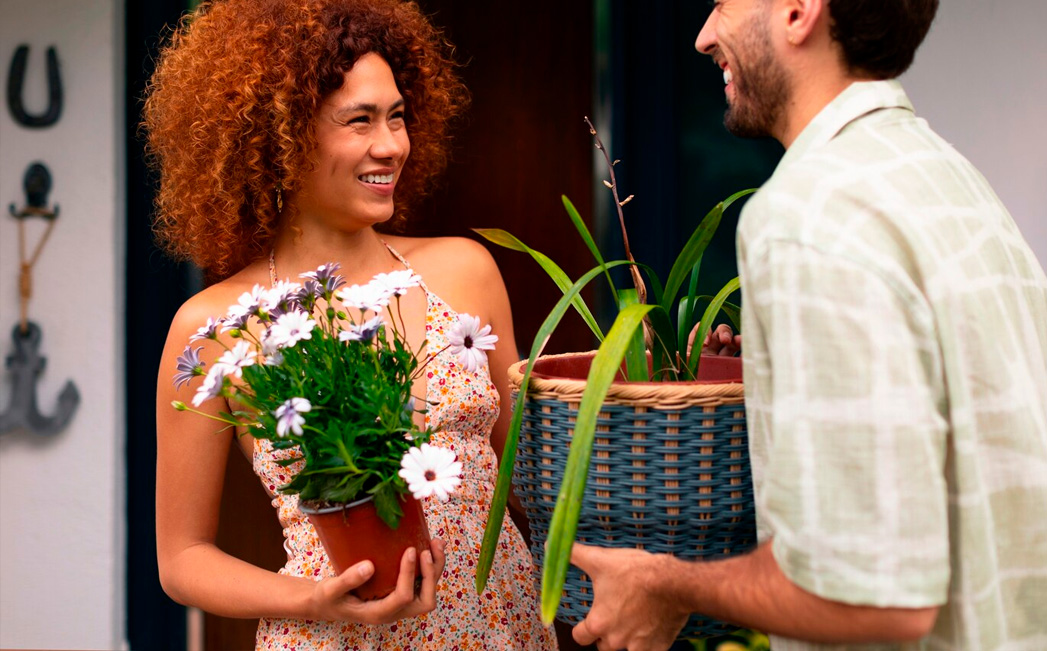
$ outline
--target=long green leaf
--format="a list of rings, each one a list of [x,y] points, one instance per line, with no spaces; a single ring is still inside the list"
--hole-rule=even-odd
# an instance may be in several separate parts
[[[736,332],[740,331],[741,323],[741,307],[726,300],[721,307],[722,312],[727,316]],[[712,301],[714,297],[706,295],[701,295],[696,298],[696,303],[702,301]]]
[[[630,381],[650,381],[643,328],[638,328],[634,334],[625,354],[626,370],[626,378]],[[634,289],[623,289],[619,294],[619,307],[620,312],[630,305],[640,305],[638,292]]]
[[[552,260],[540,252],[531,248],[514,236],[501,229],[472,229],[477,233],[492,243],[514,250],[528,253],[550,277],[562,292],[568,291],[573,283],[567,274]],[[572,304],[600,342],[604,336],[595,318],[581,297],[576,296]]]
[[[661,303],[669,311],[684,280],[708,245],[717,227],[724,212],[737,200],[747,195],[754,193],[758,189],[748,189],[734,193],[722,202],[716,205],[703,219],[688,240],[674,264],[666,283],[665,290],[665,295]]]
[[[731,322],[732,325],[736,333],[741,331],[741,308],[737,305],[724,300],[724,302],[721,309]]]
[[[688,367],[693,377],[697,378],[701,355],[702,345],[712,326],[714,319],[729,295],[740,288],[740,279],[736,277],[727,282],[724,286],[710,302],[702,316],[688,363]]]
[[[576,208],[566,195],[562,195],[561,198],[565,208],[572,222],[597,262],[603,269],[609,286],[612,293],[615,304],[620,302],[618,292],[608,271],[604,260],[588,228],[582,219]]]
[[[541,354],[549,338],[571,305],[573,300],[587,284],[603,272],[603,267],[596,267],[581,276],[557,303],[539,328],[529,353],[528,361],[514,407],[499,466],[499,471],[477,564],[476,583],[477,592],[482,593],[485,588],[494,557],[501,530],[510,488],[527,392],[534,363]],[[631,264],[627,261],[615,261],[606,264],[608,268]]]
[[[648,315],[653,332],[652,353],[652,363],[655,375],[667,379],[676,379],[678,373],[674,371],[666,375],[666,369],[676,369],[676,359],[673,332],[673,326],[670,318],[661,305],[655,304],[655,307]]]
[[[716,231],[723,214],[723,203],[719,203],[705,216],[693,232],[674,263],[667,280],[662,304],[669,312],[680,288],[694,266],[700,259]]]
[[[583,498],[598,416],[607,393],[620,367],[624,355],[646,314],[653,309],[653,305],[636,304],[625,307],[619,314],[593,360],[587,380],[587,387],[580,404],[563,480],[551,522],[543,570],[542,593],[542,618],[545,625],[552,623],[559,605],[567,572],[571,550],[576,535],[579,515]]]
[[[736,201],[742,197],[755,193],[759,188],[751,188],[749,189],[739,191],[731,195],[723,201],[723,211],[725,211]]]
[[[678,350],[686,354],[686,349],[697,301],[696,295],[702,256],[700,256],[691,270],[687,294],[682,298],[678,307],[677,318],[677,344]]]

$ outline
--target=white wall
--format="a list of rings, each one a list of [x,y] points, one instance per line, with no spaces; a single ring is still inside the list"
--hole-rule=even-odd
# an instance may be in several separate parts
[[[1047,267],[1047,74],[1047,3],[1043,0],[942,0],[936,20],[912,67],[901,79],[919,115],[927,119],[931,126],[977,166],[1006,205],[1043,266]]]
[[[81,404],[70,427],[50,440],[37,440],[23,433],[0,436],[0,648],[118,649],[125,646],[125,491],[123,377],[123,285],[124,217],[122,1],[118,0],[0,0],[0,72],[4,85],[14,48],[22,42],[31,45],[24,96],[29,112],[40,113],[46,107],[45,48],[57,46],[65,94],[64,112],[55,127],[31,130],[17,125],[5,107],[0,107],[0,309],[0,357],[11,353],[11,330],[18,319],[18,254],[16,221],[8,216],[7,205],[23,205],[22,176],[30,162],[42,160],[54,176],[50,200],[62,207],[58,222],[35,270],[30,317],[41,326],[47,365],[38,385],[41,412],[50,414],[62,385],[70,378],[80,390]],[[0,411],[8,407],[11,386],[8,374],[0,369]],[[29,243],[35,243],[42,232],[42,219],[29,220]]]

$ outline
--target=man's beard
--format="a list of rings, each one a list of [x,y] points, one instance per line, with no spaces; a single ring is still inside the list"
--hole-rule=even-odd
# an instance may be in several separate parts
[[[735,52],[753,59],[750,64],[737,61],[734,73],[735,97],[734,102],[729,104],[724,116],[724,123],[729,132],[737,136],[750,138],[772,135],[782,116],[789,96],[789,76],[775,58],[766,21],[758,17],[751,20]]]

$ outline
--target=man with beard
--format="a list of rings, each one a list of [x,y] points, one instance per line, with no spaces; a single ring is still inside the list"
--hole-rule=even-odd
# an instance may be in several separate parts
[[[594,607],[574,631],[576,640],[606,649],[667,649],[692,611],[770,633],[774,650],[831,649],[1045,649],[1047,641],[1047,278],[1001,202],[975,168],[917,118],[896,77],[908,68],[936,13],[938,0],[718,0],[695,44],[725,72],[728,129],[739,136],[773,136],[788,149],[774,174],[743,210],[737,237],[743,304],[746,400],[760,545],[748,554],[711,562],[688,562],[635,550],[610,550],[576,544],[571,560],[594,581]]]

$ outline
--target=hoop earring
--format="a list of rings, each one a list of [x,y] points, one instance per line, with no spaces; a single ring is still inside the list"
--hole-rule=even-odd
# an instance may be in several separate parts
[[[282,189],[282,185],[278,183],[275,189],[276,194],[275,197],[277,212],[278,214],[282,213],[283,208]]]

